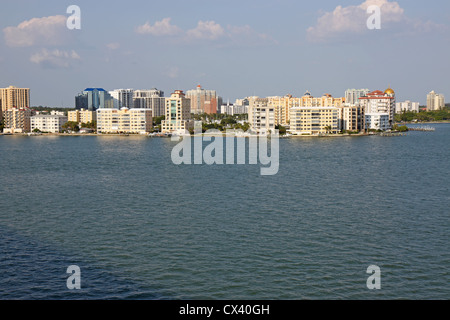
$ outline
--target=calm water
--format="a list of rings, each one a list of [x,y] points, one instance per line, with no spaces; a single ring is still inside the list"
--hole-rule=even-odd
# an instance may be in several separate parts
[[[450,259],[449,241],[450,175],[450,124],[438,124],[435,132],[411,132],[405,137],[372,137],[281,139],[280,144],[280,170],[276,176],[260,176],[260,165],[222,166],[192,165],[174,166],[169,155],[175,143],[167,139],[136,137],[22,137],[0,136],[0,299],[417,299],[450,299],[449,275]],[[66,287],[67,267],[73,264],[80,265],[82,291],[69,291]],[[373,263],[381,268],[382,290],[368,290],[366,268]]]

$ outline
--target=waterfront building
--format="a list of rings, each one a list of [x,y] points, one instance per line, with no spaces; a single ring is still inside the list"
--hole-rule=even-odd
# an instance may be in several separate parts
[[[436,94],[434,90],[427,95],[427,110],[430,111],[440,110],[445,107],[445,98],[443,94]]]
[[[5,111],[11,108],[17,108],[21,109],[30,107],[30,88],[18,88],[14,86],[10,86],[7,88],[0,88],[0,120]]]
[[[299,107],[294,107],[290,109],[290,123],[289,132],[298,135],[308,135],[329,134],[327,133],[335,134],[339,133],[341,130],[339,118],[339,108],[334,106],[322,107],[303,106]]]
[[[21,133],[30,132],[30,120],[32,112],[30,108],[9,108],[3,112],[4,120],[4,128],[3,133]]]
[[[412,102],[408,100],[405,101],[396,103],[395,113],[410,112],[419,112],[419,108],[420,106],[419,102]]]
[[[83,109],[80,110],[68,111],[68,121],[80,123],[92,123],[92,122],[97,120],[97,112],[95,111],[91,111]]]
[[[145,134],[151,132],[152,126],[152,109],[139,109],[131,108],[133,109],[124,108],[120,109],[110,108],[101,108],[97,110],[97,133],[116,133],[139,134]]]
[[[115,89],[117,90],[109,91],[109,93],[113,100],[113,108],[119,109],[124,108],[134,108],[134,101],[133,103],[134,95],[134,90],[132,89]]]
[[[251,97],[247,98],[249,102],[248,114],[251,127],[258,132],[260,131],[269,130],[279,125],[289,127],[291,120],[291,110],[294,108],[301,108],[305,107],[310,108],[342,108],[345,102],[345,98],[335,98],[330,94],[325,94],[320,97],[314,97],[307,91],[301,98],[291,96],[293,95],[287,95],[283,97],[276,96],[262,99],[257,97]],[[294,121],[298,124],[302,121],[297,118]],[[293,113],[297,116],[300,113]],[[336,127],[340,128],[340,124]],[[318,130],[311,130],[315,132]]]
[[[275,110],[273,106],[269,106],[269,98],[249,97],[248,118],[251,129],[257,133],[267,133],[274,130],[276,125],[275,116]]]
[[[204,113],[211,114],[215,114],[218,112],[219,108],[222,104],[222,98],[218,96],[215,90],[207,90],[203,89],[199,84],[195,90],[189,90],[185,93],[187,98],[191,99],[191,112],[195,114]]]
[[[350,105],[360,105],[360,101],[359,98],[367,95],[370,91],[369,89],[347,89],[345,92],[345,102]]]
[[[165,119],[161,123],[161,129],[162,133],[184,132],[194,127],[194,123],[191,119],[191,99],[186,97],[182,90],[177,90],[170,96],[165,99]]]
[[[62,127],[68,120],[68,116],[56,115],[35,115],[30,118],[30,131],[34,131],[36,128],[42,132],[54,133],[58,133],[62,131]]]
[[[364,107],[358,105],[354,105],[346,104],[342,107],[338,107],[339,111],[339,117],[341,130],[349,131],[354,132],[361,132],[365,130],[365,118]]]
[[[368,93],[367,95],[360,98],[360,103],[364,108],[365,117],[366,129],[381,130],[387,130],[391,129],[394,122],[395,110],[395,92],[390,87],[383,92],[378,90]]]
[[[152,109],[152,113],[153,117],[159,117],[165,115],[165,101],[164,92],[155,88],[148,90],[134,90],[134,108],[144,108]]]
[[[113,99],[108,92],[101,88],[87,88],[81,93],[75,97],[75,105],[76,109],[80,110],[81,109],[85,109],[91,111],[95,111],[100,108],[113,108],[114,106]]]

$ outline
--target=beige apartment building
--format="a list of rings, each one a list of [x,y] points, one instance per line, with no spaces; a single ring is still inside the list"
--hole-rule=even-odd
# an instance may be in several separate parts
[[[335,107],[306,107],[295,107],[290,109],[290,127],[289,131],[293,134],[298,135],[314,135],[331,133],[336,134],[341,131],[339,116],[339,108]]]
[[[30,107],[30,88],[19,88],[11,86],[7,88],[0,88],[0,119],[4,114],[7,109],[13,108],[17,108],[21,109]]]
[[[80,123],[87,123],[95,121],[97,121],[97,115],[96,111],[91,111],[83,109],[79,110],[71,111],[68,112],[68,121]]]
[[[354,132],[361,132],[365,130],[365,116],[364,107],[357,105],[344,105],[343,107],[339,107],[339,118],[341,122],[341,130],[344,130]]]
[[[249,113],[249,121],[253,129],[258,132],[272,129],[279,125],[288,126],[292,123],[291,115],[290,111],[294,108],[300,108],[304,107],[313,108],[326,108],[330,107],[341,108],[345,105],[345,98],[334,98],[329,94],[325,94],[321,97],[317,98],[313,97],[308,91],[301,97],[292,97],[290,94],[283,97],[271,97],[265,98],[251,97],[247,98],[249,102],[248,115]]]
[[[120,133],[143,134],[151,132],[153,126],[152,111],[151,109],[139,109],[131,108],[133,109],[124,108],[120,109],[102,108],[97,109],[97,133]]]
[[[194,128],[194,121],[191,120],[191,100],[185,96],[182,90],[176,90],[171,96],[166,98],[165,103],[165,120],[162,121],[161,125],[161,129],[162,133],[171,133],[178,132],[183,133],[187,130]]]
[[[3,112],[4,118],[4,128],[3,133],[23,133],[30,132],[30,126],[31,110],[28,108],[18,109],[20,108],[10,108]]]

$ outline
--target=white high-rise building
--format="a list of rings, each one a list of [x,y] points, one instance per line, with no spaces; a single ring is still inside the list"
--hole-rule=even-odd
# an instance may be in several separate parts
[[[396,113],[409,112],[419,112],[419,102],[412,102],[408,100],[405,101],[396,103],[396,107],[395,111]]]
[[[134,107],[134,101],[133,103],[134,94],[134,90],[132,89],[117,89],[115,90],[109,92],[109,93],[113,98],[114,105],[113,108],[117,109],[126,108],[130,109]]]
[[[439,110],[445,107],[445,98],[443,94],[436,94],[435,91],[431,91],[427,96],[427,110],[430,111]]]
[[[378,90],[368,93],[367,95],[360,98],[360,103],[364,108],[366,129],[381,130],[387,130],[391,129],[394,122],[395,112],[395,93],[393,89],[389,88],[383,92]]]
[[[345,101],[347,104],[354,105],[360,105],[360,101],[359,98],[364,96],[368,94],[371,91],[368,89],[349,89],[345,91]]]

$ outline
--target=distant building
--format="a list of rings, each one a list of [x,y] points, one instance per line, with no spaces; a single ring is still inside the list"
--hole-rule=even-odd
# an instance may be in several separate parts
[[[161,125],[161,129],[162,133],[184,132],[194,127],[194,123],[191,119],[191,99],[187,98],[184,93],[180,90],[176,90],[171,96],[165,99],[165,120],[162,121]]]
[[[207,90],[203,89],[199,84],[195,90],[189,90],[185,93],[187,98],[191,99],[191,112],[197,114],[201,113],[214,114],[218,112],[219,108],[222,104],[222,98],[218,96],[215,90]]]
[[[412,102],[408,100],[405,101],[396,103],[396,107],[395,111],[396,113],[409,112],[419,112],[419,108],[420,106],[419,102]]]
[[[248,113],[248,105],[244,105],[230,104],[229,102],[226,104],[222,104],[220,107],[220,113],[222,114],[235,115],[240,114],[244,114]]]
[[[11,108],[17,108],[21,109],[30,107],[30,88],[19,88],[12,86],[7,87],[9,88],[0,88],[0,119],[5,111]]]
[[[305,106],[301,107],[294,107],[290,109],[290,125],[289,132],[298,135],[314,135],[330,133],[335,134],[339,133],[341,130],[339,118],[339,108],[331,106],[327,107],[312,107]]]
[[[114,106],[113,99],[108,92],[101,88],[87,88],[80,94],[75,97],[75,107],[79,110],[83,109],[91,111],[95,111],[100,108],[113,108]]]
[[[113,99],[113,108],[119,109],[124,108],[134,108],[133,97],[134,99],[134,90],[132,89],[115,89],[117,90],[109,91],[109,93]]]
[[[152,116],[152,110],[148,109],[132,109],[124,108],[120,109],[110,108],[101,108],[97,110],[97,133],[120,133],[143,134],[149,133],[151,131],[153,123]]]
[[[391,129],[394,122],[395,110],[395,92],[390,87],[383,92],[378,90],[368,93],[367,95],[360,98],[360,102],[364,109],[365,117],[366,129],[381,130],[387,130]]]
[[[436,94],[435,91],[431,91],[427,96],[427,110],[430,111],[440,110],[445,107],[445,98],[443,94]]]
[[[159,117],[165,115],[165,103],[164,92],[155,88],[148,90],[134,90],[134,108],[145,108],[152,109],[152,113],[153,117]]]
[[[58,133],[62,131],[62,127],[68,120],[68,116],[54,115],[35,115],[30,118],[30,130],[32,131],[36,129],[40,130],[42,132],[54,133]]]
[[[30,120],[32,112],[29,108],[9,108],[3,113],[4,117],[4,133],[21,133],[30,132]]]
[[[92,122],[97,120],[97,115],[96,111],[91,111],[83,109],[79,110],[71,111],[68,112],[68,121],[80,123],[92,123]]]
[[[360,101],[359,98],[367,95],[370,91],[369,89],[347,89],[345,92],[345,103],[349,104],[350,105],[360,105]]]

